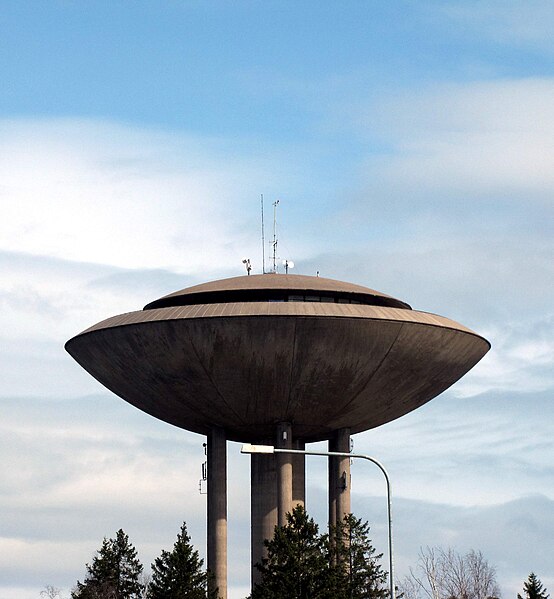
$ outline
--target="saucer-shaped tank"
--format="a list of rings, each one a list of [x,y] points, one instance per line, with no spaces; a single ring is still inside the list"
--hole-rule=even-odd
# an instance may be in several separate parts
[[[295,438],[310,441],[325,439],[335,430],[347,426],[356,434],[400,417],[426,403],[456,382],[483,357],[491,346],[484,338],[448,318],[412,310],[408,304],[368,288],[321,277],[268,274],[237,277],[190,287],[149,303],[143,310],[115,316],[93,326],[68,341],[65,348],[83,368],[114,393],[149,414],[184,429],[205,434],[214,426],[224,427],[229,440],[259,442],[272,438],[276,422],[291,422]]]

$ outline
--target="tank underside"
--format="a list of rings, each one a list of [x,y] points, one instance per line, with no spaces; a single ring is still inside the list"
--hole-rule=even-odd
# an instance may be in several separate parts
[[[114,393],[150,415],[187,430],[207,435],[213,426],[223,427],[229,440],[257,443],[273,437],[276,423],[290,422],[294,439],[310,442],[329,438],[333,431],[347,427],[355,434],[395,419],[421,406],[448,388],[477,363],[489,349],[488,342],[468,329],[446,318],[410,310],[362,305],[245,302],[162,308],[136,312],[111,318],[74,337],[66,345],[68,351],[88,372]]]

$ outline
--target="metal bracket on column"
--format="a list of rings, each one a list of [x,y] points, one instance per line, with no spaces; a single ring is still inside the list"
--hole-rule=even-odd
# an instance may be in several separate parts
[[[348,488],[347,475],[346,471],[343,471],[342,476],[341,474],[339,485],[339,490],[344,491]]]

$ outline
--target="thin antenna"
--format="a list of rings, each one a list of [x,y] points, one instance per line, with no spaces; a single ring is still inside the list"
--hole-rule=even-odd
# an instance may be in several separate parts
[[[200,494],[203,495],[207,494],[206,488],[207,478],[207,461],[205,460],[202,464],[201,470],[202,474],[202,477],[199,481],[198,489]],[[204,453],[205,457],[207,454],[207,443],[203,443]]]
[[[276,230],[276,210],[278,203],[279,205],[279,200],[277,200],[273,203],[274,211],[273,236],[273,273],[277,273],[276,262],[276,251],[278,240],[277,241]]]
[[[265,247],[264,224],[264,198],[262,193],[261,196],[261,225],[262,247],[262,274],[265,274]]]

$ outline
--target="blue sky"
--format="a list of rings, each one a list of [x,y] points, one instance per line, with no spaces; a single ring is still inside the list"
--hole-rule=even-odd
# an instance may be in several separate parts
[[[204,280],[242,274],[245,255],[260,273],[259,193],[266,195],[266,208],[279,197],[279,254],[296,262],[295,271],[361,283],[407,301],[415,308],[450,316],[491,339],[493,350],[466,378],[432,403],[396,422],[354,437],[356,450],[369,452],[390,467],[395,491],[395,542],[400,577],[416,562],[419,547],[438,545],[480,550],[496,566],[503,597],[515,597],[531,569],[554,591],[554,436],[552,395],[554,388],[554,42],[551,35],[554,7],[550,2],[132,2],[3,2],[0,18],[0,390],[0,479],[0,598],[31,599],[48,583],[69,591],[103,538],[124,527],[147,564],[172,543],[184,518],[203,552],[205,498],[197,493],[203,438],[153,420],[102,389],[62,351],[65,340],[106,316],[137,309],[158,296]],[[245,596],[248,585],[248,463],[236,444],[229,444],[231,544],[230,599]],[[354,464],[353,508],[370,520],[379,551],[386,549],[383,487],[377,473]],[[308,509],[325,525],[325,464],[310,462]]]

